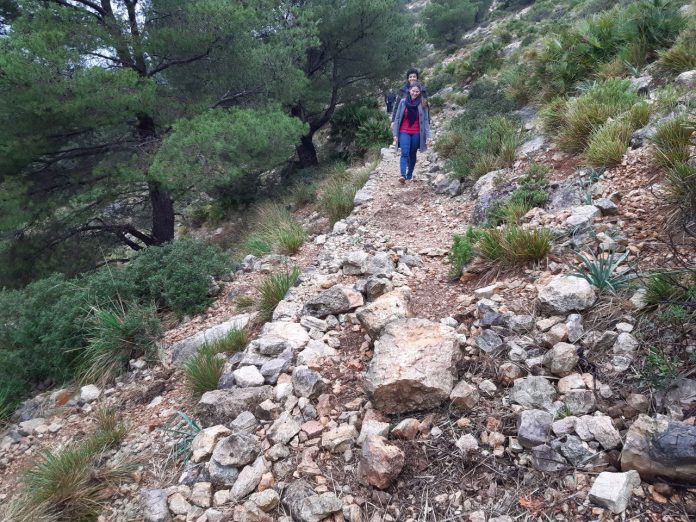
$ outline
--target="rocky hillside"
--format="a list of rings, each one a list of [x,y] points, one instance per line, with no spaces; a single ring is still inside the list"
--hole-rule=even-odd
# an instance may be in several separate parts
[[[627,104],[600,124],[627,118],[635,105],[652,107],[647,118],[627,135],[618,160],[592,167],[589,151],[566,146],[570,115],[593,87],[567,95],[561,102],[532,103],[491,112],[481,104],[498,104],[498,89],[476,80],[441,86],[431,106],[435,149],[420,156],[413,184],[399,185],[396,152],[386,148],[355,197],[353,212],[325,233],[316,234],[293,256],[246,257],[242,268],[216,285],[213,307],[166,332],[158,361],[130,360],[130,371],[108,386],[94,384],[46,393],[26,402],[0,441],[1,492],[7,520],[32,520],[21,497],[43,486],[20,477],[43,450],[65,448],[75,441],[100,439],[93,477],[101,478],[99,520],[194,521],[360,521],[665,520],[687,520],[696,515],[695,381],[690,377],[696,340],[693,318],[693,236],[678,228],[666,209],[671,172],[660,162],[665,125],[694,118],[694,69],[664,80],[649,64],[617,88]],[[297,280],[269,315],[242,310],[239,302],[270,275]],[[474,32],[471,42],[441,61],[467,60],[495,35],[494,26]],[[242,330],[249,334],[237,349],[205,357],[208,347]],[[221,369],[213,384],[191,393],[192,368],[207,376],[206,364]],[[514,124],[512,147],[502,139],[475,162],[472,144],[488,147]],[[693,165],[692,126],[687,129],[685,165]],[[308,230],[318,218],[314,214],[301,216]],[[475,115],[481,119],[475,128],[460,125]],[[555,107],[556,126],[549,125],[549,109]],[[433,81],[443,71],[437,67],[428,74]],[[666,103],[665,83],[675,91]],[[64,495],[60,509],[74,505]],[[518,14],[496,24],[510,24]],[[500,80],[491,73],[483,81]]]

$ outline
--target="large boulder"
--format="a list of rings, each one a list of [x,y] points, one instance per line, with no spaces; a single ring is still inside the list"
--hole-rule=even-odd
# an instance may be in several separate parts
[[[171,356],[173,364],[177,366],[183,366],[198,350],[203,344],[213,342],[225,337],[231,331],[235,329],[243,329],[248,325],[251,319],[251,314],[243,314],[234,317],[227,321],[207,329],[173,344],[170,348]]]
[[[554,277],[547,283],[537,287],[538,293],[538,301],[542,308],[552,314],[566,314],[572,311],[581,311],[590,308],[594,303],[596,299],[596,294],[589,282],[582,278],[574,276],[559,275]]]
[[[641,414],[627,432],[621,457],[621,470],[636,470],[644,480],[653,480],[657,478],[663,478],[671,481],[693,485],[696,485],[696,427],[680,422],[663,419],[657,419]]]
[[[259,404],[266,400],[273,399],[273,387],[266,385],[249,388],[235,388],[220,390],[215,390],[204,393],[197,406],[197,416],[206,425],[225,424],[233,420],[241,413],[245,411],[254,411]]]
[[[306,302],[303,310],[303,314],[321,318],[330,315],[335,315],[352,311],[364,304],[364,299],[362,294],[349,286],[343,285],[336,285],[331,288],[320,293]]]
[[[380,338],[375,342],[374,355],[366,375],[366,389],[373,399],[373,407],[386,413],[401,413],[435,407],[448,398],[455,382],[456,365],[460,357],[460,350],[456,332],[452,327],[422,319],[411,318],[394,321],[386,326]]]
[[[357,310],[356,315],[361,324],[367,331],[372,338],[377,338],[386,325],[394,320],[406,318],[411,316],[411,312],[409,307],[410,295],[410,290],[404,288],[403,287],[383,295],[367,305]]]

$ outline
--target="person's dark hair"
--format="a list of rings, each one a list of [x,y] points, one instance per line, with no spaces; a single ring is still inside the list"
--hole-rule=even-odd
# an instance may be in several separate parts
[[[416,74],[417,78],[419,78],[420,77],[418,69],[412,68],[408,70],[406,74],[406,80],[408,80],[409,76],[412,74]]]
[[[408,90],[410,91],[413,87],[417,87],[421,92],[422,94],[423,88],[423,84],[418,81],[415,82],[409,86]]]

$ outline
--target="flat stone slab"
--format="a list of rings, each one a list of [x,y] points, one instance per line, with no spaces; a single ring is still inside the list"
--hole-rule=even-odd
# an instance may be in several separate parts
[[[172,344],[170,348],[172,363],[176,366],[182,367],[198,350],[203,345],[207,342],[213,342],[224,337],[231,331],[235,329],[243,329],[248,325],[252,317],[252,314],[243,314],[234,317],[229,320],[200,332],[194,335]]]

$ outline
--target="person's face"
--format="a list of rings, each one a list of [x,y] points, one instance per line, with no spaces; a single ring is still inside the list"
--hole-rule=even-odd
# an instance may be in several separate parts
[[[415,87],[411,87],[410,92],[409,90],[412,99],[415,100],[420,94],[420,90],[418,87],[414,86]]]
[[[408,80],[410,84],[411,84],[417,81],[418,81],[418,75],[415,73],[411,73],[410,75],[409,73]]]

